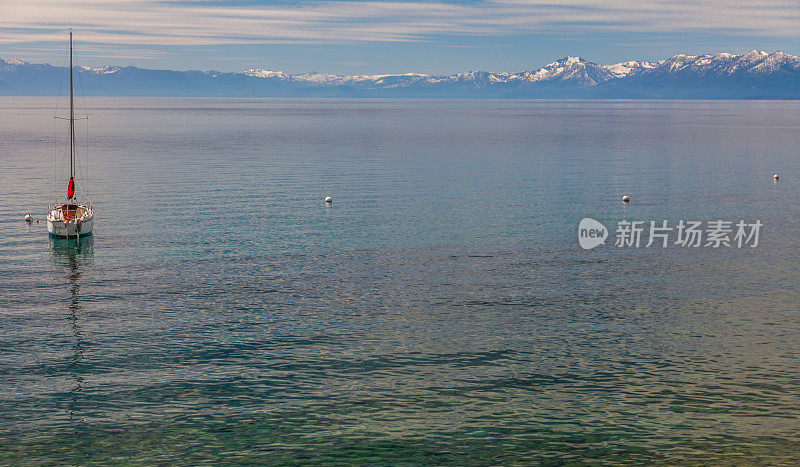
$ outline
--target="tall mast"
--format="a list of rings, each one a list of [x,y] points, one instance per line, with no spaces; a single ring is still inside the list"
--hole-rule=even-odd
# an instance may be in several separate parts
[[[70,118],[69,122],[70,136],[70,179],[74,178],[75,172],[75,139],[74,116],[73,73],[73,57],[72,34],[71,28],[69,33],[70,39]]]

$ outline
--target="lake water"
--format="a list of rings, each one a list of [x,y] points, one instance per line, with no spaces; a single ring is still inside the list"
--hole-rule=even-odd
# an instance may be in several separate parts
[[[44,219],[55,190],[65,191],[67,179],[54,175],[64,158],[64,121],[52,119],[57,100],[2,98],[0,106],[0,463],[173,462],[378,463],[740,463],[798,464],[800,450],[800,102],[513,101],[86,99],[90,118],[78,122],[84,184],[96,210],[95,234],[76,243],[48,239]],[[619,221],[718,220],[762,222],[758,247],[614,247],[615,229]],[[578,246],[577,225],[584,216],[597,219],[612,231],[604,246],[585,251]],[[22,219],[28,212],[41,221],[28,226]]]

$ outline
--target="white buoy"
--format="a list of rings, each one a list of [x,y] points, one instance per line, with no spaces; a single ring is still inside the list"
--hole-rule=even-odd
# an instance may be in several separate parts
[[[327,196],[324,201],[329,204],[332,203],[332,198],[331,196]]]
[[[32,216],[30,214],[26,214],[24,218],[25,221],[30,223],[31,221],[32,223]]]
[[[625,203],[627,203],[631,200],[630,199],[629,195],[625,195],[622,197],[622,201]]]
[[[775,174],[774,177],[775,180],[779,180],[780,177],[779,174]]]

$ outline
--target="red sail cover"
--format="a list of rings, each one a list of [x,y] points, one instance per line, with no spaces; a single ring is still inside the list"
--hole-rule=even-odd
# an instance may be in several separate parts
[[[72,199],[74,196],[74,180],[72,176],[69,181],[67,195],[68,199]]]

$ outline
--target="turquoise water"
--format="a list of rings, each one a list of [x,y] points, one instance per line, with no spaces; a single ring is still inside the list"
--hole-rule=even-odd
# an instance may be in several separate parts
[[[63,134],[53,134],[54,99],[0,99],[0,228],[0,462],[13,464],[94,462],[193,463],[221,459],[231,462],[320,463],[749,463],[800,463],[800,244],[800,102],[515,101],[511,102],[306,100],[86,99],[90,119],[79,123],[82,149],[88,144],[88,189],[96,210],[95,235],[76,243],[50,240],[43,222],[54,185],[54,162],[63,159]],[[587,252],[577,245],[577,225],[582,217],[595,217],[613,230],[619,220],[760,220],[764,225],[757,248],[614,248],[612,242]],[[27,212],[42,220],[29,226],[21,220]]]

